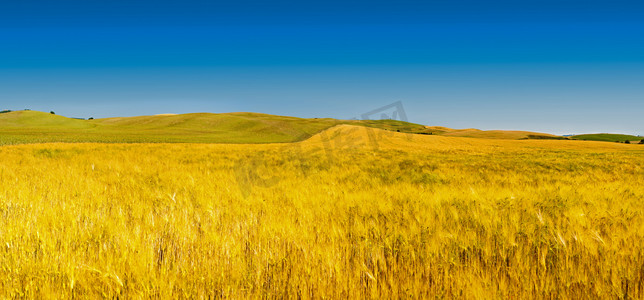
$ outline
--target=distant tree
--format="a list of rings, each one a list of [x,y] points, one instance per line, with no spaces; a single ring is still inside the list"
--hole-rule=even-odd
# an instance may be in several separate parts
[[[644,144],[644,139],[643,139],[638,143],[640,144]]]
[[[95,118],[91,117],[87,120],[93,120]]]
[[[54,111],[50,111],[50,114],[55,115],[55,112]]]
[[[0,111],[0,113],[8,113],[13,111],[10,110],[2,110],[4,111]]]
[[[630,144],[630,142],[631,141],[627,140],[623,143]]]

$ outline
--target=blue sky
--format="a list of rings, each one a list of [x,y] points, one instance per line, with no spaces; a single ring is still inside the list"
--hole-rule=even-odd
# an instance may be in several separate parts
[[[461,128],[534,130],[553,133],[616,132],[644,135],[644,2],[631,1],[233,1],[23,1],[0,3],[0,109],[29,109],[49,111],[72,117],[100,117],[171,113],[251,111],[293,116],[351,118],[396,101],[402,101],[410,122]]]

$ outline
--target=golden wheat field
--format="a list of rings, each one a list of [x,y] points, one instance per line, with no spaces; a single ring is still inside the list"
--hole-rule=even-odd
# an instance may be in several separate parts
[[[534,140],[524,141],[494,140],[400,134],[342,124],[300,143],[253,145],[165,144],[38,144],[0,147],[0,298],[222,298],[506,298],[643,298],[644,290],[644,146],[595,142]]]

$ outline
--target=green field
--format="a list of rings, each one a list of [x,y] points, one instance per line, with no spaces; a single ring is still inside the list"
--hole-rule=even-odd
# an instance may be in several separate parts
[[[571,139],[583,140],[594,141],[617,142],[621,142],[630,141],[631,143],[635,142],[639,142],[644,139],[644,137],[640,137],[631,135],[617,134],[602,133],[600,134],[590,134],[576,135],[571,137]]]
[[[144,142],[148,143],[163,142],[216,143],[268,143],[301,141],[320,131],[341,123],[341,121],[333,119],[307,119],[252,113],[229,113],[225,114],[197,113],[178,115],[166,115],[97,119],[93,120],[79,120],[37,111],[18,111],[0,114],[0,144],[16,144],[50,142],[90,142],[125,143]]]

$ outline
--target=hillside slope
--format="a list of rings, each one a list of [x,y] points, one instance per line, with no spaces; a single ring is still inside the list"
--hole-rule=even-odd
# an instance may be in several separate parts
[[[644,137],[632,136],[634,135],[617,134],[602,133],[598,134],[587,134],[577,135],[570,137],[573,139],[591,141],[617,142],[623,142],[627,141],[634,142],[638,142],[644,139]]]
[[[510,139],[514,140],[523,139],[565,139],[565,138],[551,134],[535,132],[525,131],[492,130],[482,130],[470,128],[468,129],[454,129],[437,126],[428,126],[427,129],[433,133],[431,134],[439,135],[457,137],[483,138],[492,139]]]
[[[439,126],[428,126],[406,122],[395,120],[360,120],[348,124],[382,129],[405,133],[410,133],[428,135],[438,135],[456,137],[487,138],[485,139],[508,139],[512,140],[525,139],[567,139],[563,137],[545,133],[525,131],[491,130],[482,130],[470,128],[468,129],[455,129]]]
[[[97,127],[83,120],[75,119],[43,112],[35,111],[16,111],[0,114],[0,130],[6,129],[17,130],[23,130],[27,131],[36,128],[44,130],[48,129],[63,130],[90,129]]]
[[[460,130],[443,127],[433,127],[395,120],[339,120],[327,118],[316,118],[310,119],[245,112],[216,114],[212,113],[195,113],[176,115],[169,114],[165,115],[109,118],[90,120],[79,120],[37,111],[18,111],[0,114],[0,144],[11,144],[53,142],[93,142],[122,143],[173,142],[200,143],[279,143],[300,141],[308,138],[317,133],[334,126],[344,124],[381,129],[391,132],[410,133],[421,135],[440,135],[444,136],[495,139],[562,139],[557,136],[535,132],[467,129]]]
[[[332,119],[307,119],[248,113],[236,113],[222,114],[204,113],[113,118],[90,120],[78,120],[36,111],[19,111],[0,114],[0,144],[36,143],[43,142],[177,142],[204,143],[269,143],[290,142],[302,140],[320,131],[340,123],[340,121]]]
[[[537,149],[582,150],[602,151],[631,150],[642,153],[643,149],[637,145],[631,145],[594,141],[582,142],[574,140],[530,139],[519,140],[490,138],[473,138],[448,136],[435,134],[431,135],[409,134],[395,132],[374,128],[367,128],[346,124],[342,124],[323,131],[300,143],[299,146],[325,148],[327,153],[333,154],[335,150],[362,149],[366,148],[374,150],[397,149],[407,152],[426,151],[444,151],[448,149],[453,152],[463,151],[468,154],[476,154],[485,148],[490,149],[501,148],[508,150],[524,148]]]

